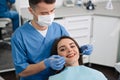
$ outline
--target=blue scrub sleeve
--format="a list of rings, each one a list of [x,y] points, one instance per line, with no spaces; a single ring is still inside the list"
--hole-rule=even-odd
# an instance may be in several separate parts
[[[11,39],[12,53],[13,61],[16,71],[17,74],[21,72],[26,69],[26,67],[30,64],[28,64],[26,55],[25,51],[23,47],[23,45],[19,44],[21,43],[17,41],[19,40],[17,40],[13,38],[14,39]]]

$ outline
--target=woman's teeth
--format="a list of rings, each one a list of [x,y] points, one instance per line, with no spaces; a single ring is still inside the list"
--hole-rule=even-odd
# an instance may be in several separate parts
[[[75,54],[73,53],[70,54],[65,57],[69,58],[74,57]]]

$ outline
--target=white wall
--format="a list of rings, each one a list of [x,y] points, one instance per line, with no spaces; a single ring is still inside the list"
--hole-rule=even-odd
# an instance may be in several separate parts
[[[18,11],[19,11],[20,8],[28,7],[29,6],[28,1],[29,0],[21,0],[23,1],[19,0],[16,0],[16,1],[15,5]],[[110,1],[108,0],[92,0],[93,3],[105,1]],[[86,2],[90,0],[81,0],[82,2]],[[75,3],[77,0],[71,0]],[[58,5],[60,4],[60,0],[57,1],[59,2]],[[66,0],[61,0],[62,2]],[[117,0],[113,0],[111,1],[115,1]]]
[[[20,11],[20,8],[24,8],[25,6],[25,8],[29,6],[28,1],[29,0],[16,0],[16,1],[15,5],[18,12]],[[105,1],[110,1],[108,0],[92,0],[93,3]],[[66,0],[58,0],[55,2],[59,2],[58,5],[60,5],[60,1],[62,1],[62,2]],[[90,0],[81,0],[82,2],[86,2]],[[75,3],[77,0],[71,0]],[[115,1],[117,0],[113,0],[111,1]],[[119,1],[120,1],[120,0],[119,0]]]

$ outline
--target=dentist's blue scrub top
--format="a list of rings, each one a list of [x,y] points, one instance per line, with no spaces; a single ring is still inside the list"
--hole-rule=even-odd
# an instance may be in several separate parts
[[[48,80],[107,80],[107,79],[104,75],[104,74],[99,71],[85,66],[81,65],[82,66],[75,66],[67,67],[63,70],[65,71],[63,71],[58,74],[51,76],[50,76]]]
[[[51,26],[48,27],[48,31],[47,32],[46,37],[44,37],[28,22],[23,25],[23,26],[18,28],[14,33],[11,40],[12,49],[12,53],[14,64],[16,71],[17,74],[21,72],[27,68],[30,64],[34,64],[38,63],[46,58],[48,58],[49,57],[51,53],[50,52],[52,45],[52,44],[55,39],[60,37],[64,35],[68,35],[68,34],[64,27],[54,22],[53,22]],[[22,78],[24,77],[22,77],[20,80],[45,80],[50,76],[52,72],[51,73],[50,69],[46,69],[41,72],[37,74],[30,76]]]

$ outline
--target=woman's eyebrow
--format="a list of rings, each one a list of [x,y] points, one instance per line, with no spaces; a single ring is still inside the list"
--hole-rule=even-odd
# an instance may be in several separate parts
[[[70,45],[75,44],[74,42],[71,42]]]
[[[58,48],[59,49],[63,47],[65,47],[65,45],[63,45]]]
[[[65,45],[63,45],[58,48],[59,49],[63,47],[65,47]],[[71,45],[76,43],[72,42],[68,44],[70,44]]]

